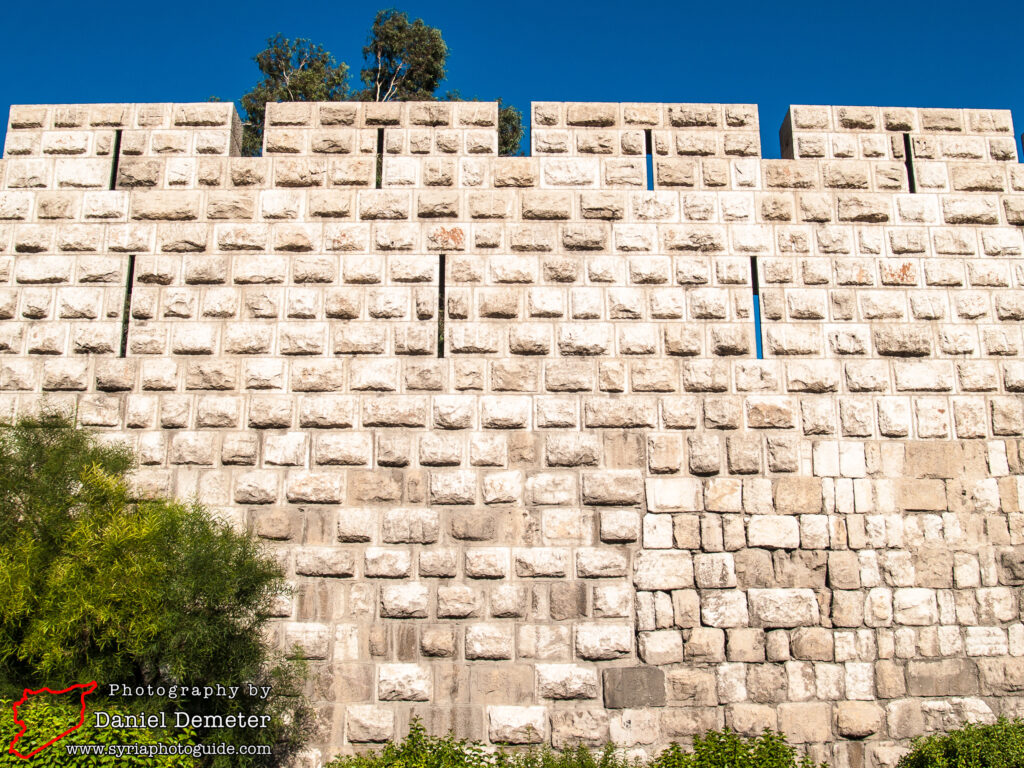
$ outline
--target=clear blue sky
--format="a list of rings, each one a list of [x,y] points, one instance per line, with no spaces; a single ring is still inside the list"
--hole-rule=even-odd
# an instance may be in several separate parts
[[[1018,141],[1024,126],[1024,68],[1020,32],[1024,11],[1018,2],[880,1],[874,0],[771,3],[742,0],[613,2],[552,0],[493,3],[484,0],[441,2],[407,1],[396,6],[440,29],[450,49],[447,86],[484,99],[502,97],[527,112],[531,100],[699,102],[747,102],[759,104],[764,156],[778,157],[777,131],[789,104],[814,104],[1012,108]],[[252,58],[276,32],[316,40],[359,73],[362,47],[374,14],[387,0],[209,2],[183,5],[114,1],[96,5],[56,0],[9,4],[5,13],[0,109],[5,117],[10,103],[203,101],[213,94],[234,101],[259,78]]]

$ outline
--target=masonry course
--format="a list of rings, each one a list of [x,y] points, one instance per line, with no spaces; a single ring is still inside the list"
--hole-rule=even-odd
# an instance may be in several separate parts
[[[139,491],[198,499],[262,540],[279,556],[296,590],[275,612],[274,640],[308,658],[321,732],[304,765],[401,736],[416,715],[431,729],[500,745],[614,743],[644,753],[711,728],[781,729],[816,758],[849,768],[892,766],[912,738],[969,721],[1024,714],[1024,512],[1024,235],[1024,181],[1009,111],[792,106],[780,131],[784,159],[762,159],[756,105],[533,103],[530,157],[498,157],[496,103],[268,104],[263,158],[239,158],[241,125],[230,103],[12,106],[0,174],[0,409],[5,420],[48,403],[74,408],[81,423],[137,450]]]

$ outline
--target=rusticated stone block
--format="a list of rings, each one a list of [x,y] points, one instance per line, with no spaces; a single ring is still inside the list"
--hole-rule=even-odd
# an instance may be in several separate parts
[[[487,708],[488,722],[488,737],[493,743],[504,744],[534,744],[543,742],[547,736],[547,721],[546,708],[539,706],[526,707],[510,706],[491,706]]]
[[[595,623],[579,623],[576,629],[575,649],[578,656],[583,659],[594,661],[610,660],[629,655],[633,648],[633,634],[630,625]]]

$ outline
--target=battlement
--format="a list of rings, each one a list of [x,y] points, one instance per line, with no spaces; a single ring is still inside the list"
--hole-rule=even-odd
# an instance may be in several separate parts
[[[4,157],[109,157],[117,145],[122,156],[199,155],[238,156],[241,144],[241,122],[231,103],[201,103],[197,104],[101,104],[87,105],[11,106]]]
[[[496,103],[268,104],[263,157],[239,158],[241,125],[230,104],[12,107],[0,172],[0,419],[49,403],[74,409],[82,423],[137,450],[139,491],[199,498],[276,551],[296,589],[273,625],[278,642],[308,657],[324,738],[308,761],[396,736],[416,714],[431,728],[498,744],[618,744],[645,751],[723,724],[751,734],[775,727],[838,768],[888,767],[912,737],[963,721],[1022,712],[1024,540],[1024,176],[1007,111],[792,106],[781,131],[783,159],[762,158],[756,105],[534,103],[529,157],[498,157]]]
[[[1017,153],[1011,114],[1007,110],[794,106],[789,111],[779,132],[783,157],[840,159],[851,158],[871,159],[875,158],[906,159],[906,146],[912,146],[911,156],[916,159],[968,162],[1017,162]]]

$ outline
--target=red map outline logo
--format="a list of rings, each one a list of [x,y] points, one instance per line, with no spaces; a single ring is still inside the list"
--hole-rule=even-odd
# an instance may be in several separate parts
[[[92,681],[88,683],[75,684],[64,690],[55,691],[48,688],[43,688],[36,690],[24,689],[22,698],[12,705],[15,724],[21,727],[11,742],[8,752],[22,759],[29,759],[51,745],[78,729],[84,724],[86,712],[85,697],[97,689],[97,681]],[[30,695],[37,695],[44,692],[53,695],[58,695],[70,693],[76,689],[82,689],[80,696],[81,710],[78,723],[54,738],[27,754],[22,754],[18,752],[15,746],[18,741],[25,733],[28,727],[27,723],[18,718],[18,708],[27,702]]]

